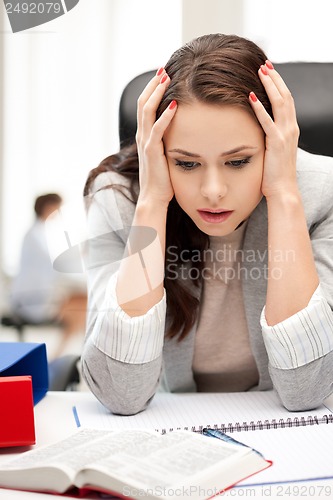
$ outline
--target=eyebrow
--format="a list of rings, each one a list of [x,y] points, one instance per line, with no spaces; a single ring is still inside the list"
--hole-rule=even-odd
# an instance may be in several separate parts
[[[237,153],[244,150],[250,149],[252,150],[257,148],[253,146],[242,145],[229,150],[224,152],[219,156],[227,156],[231,154]],[[200,156],[201,155],[191,152],[189,152],[185,150],[176,148],[176,149],[169,150],[168,153],[177,153],[181,154],[185,156],[199,158]]]

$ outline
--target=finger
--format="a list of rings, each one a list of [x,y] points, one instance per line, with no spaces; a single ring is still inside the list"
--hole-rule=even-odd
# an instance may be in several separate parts
[[[144,105],[142,111],[142,120],[141,124],[142,138],[147,140],[150,135],[153,126],[156,120],[156,112],[159,105],[168,85],[170,82],[170,78],[165,72],[159,83]]]
[[[161,141],[166,130],[170,124],[177,110],[177,101],[173,100],[159,118],[154,124],[151,131],[151,142],[157,142]]]
[[[261,66],[258,73],[261,81],[271,102],[274,120],[283,123],[296,119],[296,113],[293,99],[289,90],[281,77],[276,71],[265,64]]]
[[[252,108],[255,113],[256,116],[266,135],[268,135],[273,129],[275,125],[274,122],[271,117],[267,112],[263,105],[258,99],[254,92],[250,92],[249,96],[249,100]]]
[[[143,108],[145,104],[153,92],[160,83],[161,79],[165,73],[163,66],[157,70],[156,74],[148,83],[140,95],[137,101],[137,120],[138,130],[142,124],[142,114]]]
[[[271,61],[267,60],[264,66],[268,74],[275,84],[278,90],[283,97],[287,97],[291,96],[291,93],[285,82],[281,76],[275,69]]]

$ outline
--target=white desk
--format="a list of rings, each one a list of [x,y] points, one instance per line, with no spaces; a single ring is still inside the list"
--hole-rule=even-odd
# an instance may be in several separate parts
[[[77,428],[76,422],[73,413],[73,406],[81,401],[86,404],[96,400],[90,393],[82,392],[49,392],[43,400],[38,403],[35,408],[36,445],[33,448],[39,447],[47,444],[51,444],[72,434]],[[260,498],[298,498],[302,499],[307,498],[317,498],[322,499],[333,498],[333,479],[331,480],[296,483],[266,486],[252,486],[241,488],[235,488],[224,494],[220,498],[228,497],[237,498],[245,497]],[[0,500],[49,500],[57,498],[53,495],[0,489]],[[17,448],[5,449],[0,449],[0,463],[28,448],[21,449]],[[64,496],[58,498],[70,499],[74,497]],[[179,500],[177,497],[170,500]],[[333,472],[333,460],[332,462],[332,474]],[[292,494],[293,490],[296,494]]]

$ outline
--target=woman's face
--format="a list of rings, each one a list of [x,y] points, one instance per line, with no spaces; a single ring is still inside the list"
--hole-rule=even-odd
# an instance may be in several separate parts
[[[165,153],[168,161],[171,180],[177,202],[202,232],[212,236],[224,236],[235,230],[240,223],[248,218],[262,198],[261,187],[265,147],[264,133],[255,118],[243,108],[229,105],[218,106],[196,102],[188,105],[179,105],[176,113],[164,136]]]

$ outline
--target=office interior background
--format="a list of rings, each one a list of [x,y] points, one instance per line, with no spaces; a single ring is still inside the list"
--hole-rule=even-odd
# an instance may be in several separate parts
[[[273,62],[304,61],[333,61],[332,30],[333,2],[328,0],[174,0],[80,0],[76,7],[67,14],[39,27],[13,34],[10,27],[3,2],[0,3],[0,83],[0,190],[0,224],[1,308],[6,306],[6,286],[17,270],[21,243],[25,232],[34,219],[33,203],[36,196],[48,192],[59,192],[67,203],[80,198],[88,172],[104,158],[118,149],[118,109],[121,93],[126,84],[138,74],[162,66],[174,50],[194,37],[211,32],[234,33],[252,39],[264,49]]]

